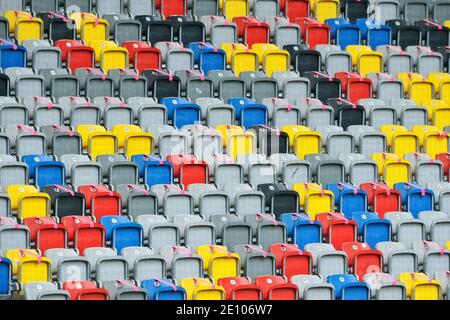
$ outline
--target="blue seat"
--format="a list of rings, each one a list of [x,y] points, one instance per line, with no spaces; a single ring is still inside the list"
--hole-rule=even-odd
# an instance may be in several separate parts
[[[186,292],[184,288],[178,286],[172,285],[172,280],[160,279],[148,279],[150,280],[145,280],[141,282],[141,287],[147,291],[149,300],[186,300]]]
[[[6,258],[2,257],[0,259],[0,298],[6,298],[10,297],[11,293],[12,268],[12,265],[10,260]]]
[[[336,44],[340,46],[342,50],[346,50],[346,47],[350,45],[360,45],[361,43],[361,31],[358,26],[350,24],[348,25],[342,25],[337,28],[336,35]]]
[[[253,99],[240,97],[238,98],[232,98],[228,100],[228,103],[234,107],[236,116],[236,120],[239,121],[241,126],[247,129],[253,126],[263,125],[267,125],[268,115],[268,111],[267,106],[261,104],[257,104]]]
[[[138,168],[139,177],[143,179],[145,171],[145,166],[149,163],[155,161],[163,161],[158,155],[148,154],[138,154],[140,155],[136,155],[132,156],[131,160],[135,163],[137,164]]]
[[[325,188],[333,192],[335,200],[335,204],[337,207],[338,211],[343,213],[347,218],[351,218],[352,213],[357,212],[366,211],[368,206],[368,198],[367,193],[363,190],[355,188],[352,184],[348,183],[333,183],[327,185]]]
[[[30,178],[34,180],[34,184],[41,189],[46,186],[53,185],[65,185],[65,167],[62,162],[54,161],[52,157],[47,155],[27,155],[22,158],[29,168]]]
[[[159,161],[151,161],[145,165],[144,172],[144,183],[150,187],[157,184],[173,184],[173,166],[170,162],[164,161],[162,163]]]
[[[370,289],[367,283],[363,282],[359,282],[356,276],[352,274],[335,274],[327,277],[327,282],[333,285],[335,289],[336,293],[336,299],[341,300],[370,300]]]
[[[390,45],[391,43],[391,29],[389,26],[385,25],[374,25],[369,28],[367,36],[367,45],[369,45],[374,51],[379,46],[386,45]]]
[[[356,212],[352,214],[351,219],[355,221],[358,225],[358,235],[360,236],[361,242],[367,243],[371,248],[375,248],[377,243],[382,242],[391,241],[392,227],[390,221],[386,219],[381,219],[376,213],[372,212]]]
[[[187,46],[192,50],[194,54],[194,61],[199,67],[199,69],[203,71],[204,75],[208,75],[208,72],[212,70],[225,70],[226,66],[226,54],[224,50],[217,48],[210,43],[206,42],[192,42]]]
[[[367,38],[368,30],[373,27],[375,26],[379,26],[380,24],[376,21],[372,19],[364,18],[360,18],[356,20],[355,25],[359,27],[361,31],[361,38],[362,40],[366,40]]]
[[[226,54],[224,50],[220,49],[212,49],[210,48],[203,51],[200,56],[199,69],[202,70],[205,75],[208,75],[209,71],[216,70],[225,70],[226,66]]]
[[[434,210],[434,192],[415,183],[396,183],[393,188],[401,192],[402,202],[405,211],[411,212],[414,218],[418,218],[419,212],[424,211],[430,211]]]
[[[345,25],[349,25],[350,23],[350,21],[344,18],[328,18],[330,19],[326,19],[325,22],[330,28],[331,37],[332,39],[336,39],[337,31],[339,27]]]
[[[287,235],[293,239],[293,243],[297,244],[300,249],[303,250],[305,245],[311,243],[318,243],[322,242],[322,226],[320,222],[315,220],[311,220],[308,216],[304,214],[287,213],[281,215],[280,218],[286,225],[287,229]]]
[[[14,67],[26,67],[27,52],[25,47],[21,46],[12,45],[8,45],[3,43],[0,47],[0,67],[3,69]]]
[[[168,97],[166,98],[162,98],[161,101],[166,107],[168,112],[168,119],[173,122],[173,125],[179,129],[185,125],[199,124],[201,120],[201,107],[195,104],[191,104],[186,98]]]
[[[192,42],[190,43],[189,43],[188,47],[194,54],[194,63],[196,64],[200,64],[200,57],[202,52],[209,49],[216,49],[218,48],[214,47],[212,43],[208,42]]]
[[[120,253],[122,249],[126,247],[137,246],[142,246],[143,242],[143,229],[142,225],[136,223],[132,223],[129,219],[123,216],[104,216],[100,219],[100,223],[104,225],[106,230],[106,237],[107,241],[111,241],[112,246],[117,249],[117,252]]]

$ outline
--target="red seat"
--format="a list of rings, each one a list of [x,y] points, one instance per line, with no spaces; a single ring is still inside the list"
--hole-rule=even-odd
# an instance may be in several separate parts
[[[184,0],[160,0],[160,5],[161,13],[162,13],[164,17],[177,16],[182,16],[186,15],[186,1]]]
[[[446,178],[450,177],[450,153],[442,153],[436,155],[436,160],[438,160],[442,162],[443,163],[444,171],[444,175],[448,177]]]
[[[30,230],[30,238],[31,242],[35,242],[35,247],[43,252],[48,249],[55,248],[68,248],[68,234],[67,230],[65,226],[57,223],[56,221],[49,217],[41,218],[37,217],[30,218],[24,219],[24,224],[26,224]]]
[[[367,243],[353,242],[348,243],[344,243],[342,249],[347,255],[350,269],[352,267],[352,272],[357,275],[361,279],[367,273],[379,272],[383,272],[383,257],[382,252],[376,250],[372,250]]]
[[[94,282],[88,281],[75,281],[71,282],[67,282],[63,283],[63,289],[68,292],[72,300],[109,300],[109,293],[106,289],[98,288]]]
[[[355,242],[357,239],[357,226],[356,222],[348,219],[341,213],[322,213],[317,215],[316,216],[316,220],[320,221],[322,225],[323,229],[323,235],[327,240],[330,243],[338,250],[342,250],[343,244],[347,242]]]
[[[146,42],[127,41],[123,43],[123,47],[124,47],[128,50],[130,59],[130,63],[133,64],[135,69],[140,73],[144,70],[151,69],[161,69],[161,65],[162,61],[161,54],[160,50],[157,48],[153,48]]]
[[[167,156],[166,160],[172,163],[174,170],[174,177],[179,179],[179,183],[186,187],[191,184],[200,183],[204,184],[209,182],[208,164],[204,161],[199,160],[193,155],[176,154],[172,154]]]
[[[86,199],[86,209],[90,209],[90,215],[95,217],[99,221],[101,217],[106,216],[117,215],[121,215],[122,206],[121,201],[121,196],[119,193],[111,191],[104,186],[98,185],[87,185],[78,187],[78,192],[83,193]]]
[[[346,97],[347,99],[356,104],[359,100],[368,98],[372,98],[372,83],[370,79],[362,77],[356,72],[339,72],[334,75],[334,77],[340,80],[342,84],[342,92]]]
[[[61,223],[65,226],[68,233],[68,240],[73,243],[73,247],[79,250],[80,254],[84,254],[84,249],[92,247],[106,247],[106,231],[105,227],[101,224],[93,222],[91,218],[87,217],[77,216],[67,216],[62,218]]]
[[[387,185],[383,183],[378,183],[370,182],[368,183],[361,184],[360,189],[366,191],[368,198],[368,205],[371,206],[373,212],[377,212],[380,218],[384,218],[384,214],[387,212],[397,211],[401,210],[401,194],[399,190],[390,189]]]
[[[296,18],[294,22],[300,25],[302,33],[302,38],[309,47],[314,49],[316,45],[323,44],[330,44],[330,27],[326,24],[321,24],[316,20],[309,18]]]
[[[312,274],[312,255],[308,252],[303,251],[299,249],[297,245],[293,244],[273,244],[269,246],[269,251],[275,255],[276,259],[276,267],[280,269],[283,275],[289,279],[295,275],[308,274]]]
[[[58,47],[61,51],[61,59],[63,62],[67,62],[68,51],[73,48],[76,47],[84,47],[84,45],[82,41],[76,40],[59,40],[54,43],[56,47]]]
[[[93,48],[83,45],[81,42],[73,40],[68,41],[66,40],[60,40],[55,43],[55,45],[62,50],[62,59],[66,64],[67,68],[71,70],[72,75],[76,69],[81,68],[95,68],[95,52]]]
[[[309,0],[280,0],[280,11],[284,12],[286,17],[292,22],[296,21],[295,20],[295,19],[300,18],[309,17],[310,9],[310,4]]]
[[[260,287],[263,293],[263,300],[297,300],[299,295],[298,291],[298,287],[294,284],[288,283],[287,278],[280,276],[259,276],[254,279],[254,283]]]
[[[262,300],[262,293],[259,287],[256,285],[251,284],[249,278],[243,277],[225,277],[227,278],[222,278],[218,280],[218,285],[224,287],[226,294],[226,300]]]
[[[268,43],[270,38],[270,27],[267,23],[261,22],[257,19],[253,17],[233,17],[233,22],[237,25],[238,29],[238,36],[242,38],[244,43],[249,47],[256,43]]]

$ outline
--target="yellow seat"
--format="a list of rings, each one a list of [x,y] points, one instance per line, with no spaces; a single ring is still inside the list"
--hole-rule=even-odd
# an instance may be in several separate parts
[[[445,248],[446,246],[446,249],[449,249],[450,251],[450,241],[447,241],[446,244]]]
[[[108,21],[104,19],[89,18],[87,19],[83,19],[81,26],[80,33],[80,37],[84,44],[89,45],[94,41],[105,41],[109,40],[110,28]]]
[[[79,36],[81,33],[81,29],[83,21],[88,19],[93,20],[97,19],[97,17],[95,14],[84,12],[74,11],[69,14],[69,18],[75,22],[75,25],[77,33]]]
[[[25,193],[20,196],[18,202],[18,206],[17,213],[18,217],[22,219],[34,217],[46,217],[50,215],[50,198],[47,193],[39,192],[31,192],[29,193]]]
[[[267,51],[263,58],[263,69],[268,77],[271,77],[273,72],[282,72],[290,70],[290,56],[288,51],[282,50],[276,50],[272,51]]]
[[[305,197],[305,201],[304,210],[307,213],[311,220],[315,220],[317,214],[328,212],[334,212],[335,201],[333,192],[328,190],[313,190],[306,191]]]
[[[257,54],[254,52],[246,50],[237,50],[232,53],[231,64],[231,68],[236,75],[239,76],[241,72],[252,71],[257,71],[259,67]]]
[[[433,120],[433,115],[435,107],[436,108],[442,107],[446,107],[447,105],[444,100],[432,99],[430,100],[423,100],[421,103],[422,106],[426,107],[426,108],[428,112],[428,120],[431,121]]]
[[[326,19],[332,18],[336,18],[340,16],[340,4],[339,0],[315,0],[315,2],[313,8],[314,15],[316,18],[320,23],[324,23]]]
[[[207,245],[204,245],[197,247],[197,253],[202,257],[204,265],[204,269],[208,275],[213,281],[217,282],[218,279],[225,277],[235,277],[240,275],[240,258],[238,254],[229,252],[225,246]]]
[[[411,165],[409,161],[404,160],[398,161],[394,161],[390,160],[385,162],[383,169],[383,180],[390,188],[394,188],[394,184],[402,182],[407,182],[411,181]]]
[[[230,23],[231,22],[232,22],[234,17],[237,17],[248,16],[249,10],[249,8],[247,0],[223,0],[222,10],[224,15]]]
[[[51,260],[46,257],[42,257],[36,250],[22,249],[17,249],[15,250],[8,250],[6,254],[8,258],[12,260],[15,268],[18,283],[23,285],[30,282],[48,282],[52,281],[52,273]]]
[[[369,46],[361,45],[350,45],[345,48],[345,50],[351,55],[352,59],[353,66],[356,67],[358,63],[358,57],[360,53],[365,52],[372,52],[372,50]]]
[[[234,160],[236,160],[238,155],[243,155],[256,153],[257,149],[256,139],[256,135],[251,132],[246,132],[242,134],[235,134],[228,136],[227,149],[227,154]]]
[[[429,73],[427,77],[427,80],[433,83],[435,90],[435,94],[438,96],[441,85],[444,81],[446,81],[450,80],[450,75],[449,73],[439,72],[432,72],[434,73]]]
[[[450,20],[446,20],[443,24],[444,27],[450,28]]]
[[[109,132],[103,132],[101,133],[97,133],[90,135],[88,142],[88,153],[93,161],[96,161],[99,155],[109,155],[117,153],[118,149],[117,144],[117,137],[113,133]]]
[[[186,290],[186,294],[187,300],[225,300],[225,290],[220,286],[214,285],[210,280],[203,278],[185,278],[179,281],[179,285]]]
[[[320,184],[314,183],[297,183],[293,185],[293,191],[297,192],[299,196],[300,207],[304,207],[307,192],[313,190],[322,190],[322,186]]]
[[[358,56],[357,65],[357,69],[363,78],[369,73],[380,73],[384,71],[384,63],[383,59],[384,59],[383,55],[379,52],[361,52]]]
[[[244,51],[248,50],[247,46],[245,44],[239,43],[222,43],[220,47],[220,49],[224,50],[226,54],[226,57],[227,65],[231,65],[232,61],[232,54],[236,51]]]
[[[98,40],[94,40],[90,42],[89,46],[90,46],[94,49],[95,55],[95,59],[96,63],[101,63],[103,51],[106,49],[109,49],[118,48],[118,45],[113,41]]]
[[[425,136],[429,133],[438,133],[439,131],[439,129],[433,126],[429,125],[417,125],[413,126],[411,131],[417,135],[419,139],[419,146],[422,147],[424,146],[424,142]]]
[[[439,98],[446,102],[447,105],[450,105],[450,80],[443,80],[440,85],[439,90]]]
[[[264,62],[264,57],[266,53],[273,51],[279,51],[280,49],[279,47],[274,44],[260,43],[254,43],[251,48],[253,52],[255,52],[258,56],[258,64],[262,66]]]
[[[149,133],[141,132],[136,133],[131,133],[126,136],[124,144],[124,153],[129,160],[133,156],[139,154],[152,154],[154,151],[154,138],[153,134]]]
[[[304,160],[305,156],[309,154],[316,154],[321,153],[322,149],[322,140],[320,132],[311,131],[309,132],[300,132],[295,135],[294,140],[294,145],[293,150],[299,159]]]
[[[15,37],[20,45],[26,40],[39,40],[43,39],[44,35],[44,28],[43,21],[39,18],[34,18],[30,19],[25,17],[21,17],[17,19],[15,29]]]
[[[373,153],[371,156],[371,160],[376,162],[377,163],[378,171],[378,175],[381,176],[383,175],[383,170],[384,166],[387,161],[399,161],[401,160],[396,154],[392,153]]]
[[[426,81],[412,81],[409,86],[409,98],[414,101],[418,104],[420,105],[422,101],[425,101],[434,99],[434,88],[432,82]]]
[[[219,125],[214,129],[221,135],[223,143],[223,147],[226,148],[227,146],[227,141],[229,136],[236,134],[244,134],[245,130],[241,127],[236,125]]]
[[[30,193],[37,193],[39,192],[37,188],[31,185],[9,185],[6,190],[9,198],[10,199],[11,209],[14,211],[18,209],[19,205],[19,199],[23,194]]]
[[[129,69],[129,57],[127,49],[120,47],[115,48],[104,48],[101,53],[100,67],[106,75],[111,69]]]
[[[408,129],[406,127],[399,125],[383,125],[380,127],[380,131],[385,134],[387,141],[388,147],[392,147],[392,142],[394,135],[398,134],[399,133],[404,133],[408,132]]]
[[[424,79],[422,75],[418,73],[414,73],[402,72],[397,74],[397,78],[401,81],[402,81],[404,88],[404,92],[405,94],[409,94],[410,86],[411,82],[416,81],[423,81]]]
[[[424,140],[424,146],[423,148],[424,152],[428,154],[431,158],[435,158],[437,154],[445,153],[449,152],[449,138],[447,132],[436,131],[438,132],[430,132],[424,135],[423,142]]]
[[[118,141],[118,145],[119,149],[124,147],[126,137],[130,134],[135,133],[139,133],[143,132],[141,128],[140,127],[136,125],[124,124],[120,124],[113,126],[113,127],[111,132],[115,134],[117,137]]]
[[[33,17],[30,13],[23,11],[9,10],[3,12],[3,17],[5,17],[8,22],[9,28],[9,32],[11,33],[15,33],[16,23],[19,19],[25,18],[29,20],[33,19]]]
[[[436,107],[433,112],[432,117],[432,124],[437,128],[440,130],[444,130],[445,127],[450,126],[450,105],[446,105],[444,106]]]
[[[405,285],[406,289],[406,295],[413,300],[442,300],[442,290],[440,282],[435,280],[430,279],[426,274],[422,273],[403,273],[399,275],[399,281]]]
[[[396,154],[399,158],[403,158],[405,154],[418,152],[418,137],[414,133],[408,132],[407,128],[403,126],[397,125],[383,125],[380,129],[387,137],[388,146],[391,148],[391,152]]]
[[[290,144],[290,148],[294,146],[294,139],[297,134],[297,133],[304,132],[311,132],[311,129],[305,126],[297,125],[286,125],[281,128],[281,130],[284,132],[288,134]]]
[[[93,134],[98,133],[105,132],[107,131],[105,127],[98,125],[82,124],[84,125],[78,125],[75,130],[79,133],[82,138],[82,144],[83,148],[87,148],[88,146],[89,137]]]

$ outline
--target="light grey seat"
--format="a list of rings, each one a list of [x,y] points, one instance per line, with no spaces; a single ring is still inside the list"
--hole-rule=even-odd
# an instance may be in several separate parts
[[[102,169],[103,177],[109,184],[114,186],[131,184],[132,185],[137,184],[139,176],[138,169],[137,165],[133,162],[126,160],[125,156],[121,155],[101,155],[97,157],[97,161],[101,164]]]
[[[89,260],[85,257],[79,256],[75,250],[71,249],[48,249],[44,252],[46,257],[50,258],[52,264],[53,274],[55,274],[58,281],[63,283],[69,281],[89,281],[91,272],[90,264]]]
[[[30,244],[30,231],[28,227],[24,225],[20,225],[14,220],[10,218],[3,218],[0,222],[0,251],[5,252],[8,250],[13,249],[29,248]]]
[[[123,1],[121,0],[114,0],[110,1],[106,0],[97,0],[96,5],[96,11],[99,16],[102,17],[106,14],[112,14],[116,13],[119,14],[123,12]]]
[[[155,10],[154,1],[152,0],[128,0],[127,12],[129,13],[132,18],[143,13],[150,15],[153,15]]]
[[[266,250],[269,250],[270,245],[274,244],[285,243],[287,242],[287,233],[286,224],[277,222],[273,216],[268,214],[257,214],[255,215],[245,215],[244,220],[252,225],[253,233],[257,244]]]
[[[211,43],[216,47],[220,47],[222,43],[236,43],[237,39],[237,26],[233,23],[224,23],[218,22],[212,24],[210,31],[210,35]]]
[[[406,246],[402,243],[398,242],[380,242],[376,244],[376,249],[382,252],[387,272],[397,278],[399,274],[407,272],[417,272],[419,269],[419,264],[418,257],[415,251],[411,250],[408,250]]]
[[[127,260],[130,270],[133,274],[133,278],[138,281],[141,281],[149,279],[153,277],[166,278],[166,263],[163,257],[159,255],[154,254],[153,250],[147,247],[127,247],[122,249],[122,256]]]
[[[412,248],[414,242],[424,240],[426,239],[426,226],[422,221],[414,219],[410,212],[385,212],[385,218],[391,221],[392,226],[392,230],[395,238],[399,242],[405,244],[407,248]]]
[[[206,221],[209,221],[209,216],[215,215],[228,214],[230,210],[230,201],[227,194],[222,191],[218,191],[214,185],[208,184],[190,184],[187,190],[191,193],[194,198],[195,206],[199,209],[199,213],[203,216]]]
[[[25,284],[23,289],[24,291],[25,300],[70,300],[70,296],[67,291],[58,289],[57,284],[50,282],[29,282]]]
[[[214,216],[211,218],[217,229],[221,228],[221,241],[222,245],[228,248],[233,248],[238,245],[243,245],[252,243],[253,238],[252,229],[250,223],[244,222],[240,222],[236,215],[224,215],[220,216]]]
[[[376,0],[374,9],[374,14],[376,21],[379,21],[380,23],[384,23],[388,20],[398,19],[400,16],[400,5],[398,0]]]
[[[368,126],[355,125],[347,127],[347,131],[353,135],[355,139],[356,145],[360,154],[362,154],[368,159],[370,159],[373,153],[387,152],[387,140],[385,135],[379,132],[376,132],[375,128]]]
[[[239,245],[235,246],[234,250],[241,258],[241,263],[243,270],[243,275],[248,277],[253,280],[256,277],[264,275],[275,275],[275,256],[271,253],[265,251],[262,247],[254,245]]]
[[[323,281],[319,276],[315,275],[296,275],[290,278],[290,282],[298,286],[300,298],[301,296],[303,300],[335,300],[335,288],[331,284],[323,282]]]
[[[234,212],[238,215],[242,217],[246,215],[260,213],[265,211],[265,204],[264,193],[257,191],[253,191],[249,185],[238,184],[234,184],[230,183],[225,185],[224,190],[230,197],[232,207],[234,207]]]
[[[427,228],[428,237],[431,241],[435,242],[441,246],[441,247],[445,247],[446,243],[450,240],[450,220],[448,216],[445,212],[437,211],[423,211],[419,212],[419,216],[420,220],[424,222]]]
[[[313,266],[316,274],[319,274],[322,278],[326,279],[329,275],[338,274],[346,274],[348,271],[348,259],[346,255],[343,251],[337,251],[332,244],[318,243],[311,243],[305,245],[305,251],[310,252],[313,258]]]
[[[127,215],[135,218],[141,215],[145,215],[149,214],[152,215],[157,214],[158,210],[158,202],[157,195],[147,190],[145,186],[142,186],[134,184],[125,184],[116,186],[116,191],[120,193],[122,197],[122,204],[126,211]]]
[[[373,299],[378,300],[406,300],[406,288],[402,283],[398,283],[395,278],[391,275],[387,273],[382,273],[369,273],[365,275],[363,279],[369,286],[371,290],[371,294]]]
[[[302,183],[302,182],[306,183],[311,180],[311,166],[308,161],[302,160],[289,160],[284,162],[282,169],[281,180],[289,188],[287,189],[292,189],[293,185],[297,183]]]
[[[172,279],[180,280],[184,278],[195,278],[202,277],[203,273],[203,261],[201,256],[192,253],[188,248],[176,246],[161,247],[161,254],[165,259],[169,270],[170,270]]]
[[[29,180],[28,166],[24,163],[13,161],[8,161],[8,160],[4,162],[0,162],[0,187],[4,191],[6,191],[6,187],[10,185],[21,184],[27,184]]]
[[[413,245],[414,250],[418,253],[419,259],[419,264],[421,264],[425,273],[432,275],[438,272],[442,272],[450,270],[450,251],[444,249],[438,244],[434,242],[422,241],[416,241]]]

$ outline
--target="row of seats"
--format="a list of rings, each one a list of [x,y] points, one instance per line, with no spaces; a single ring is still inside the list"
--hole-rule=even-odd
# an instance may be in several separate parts
[[[0,234],[0,298],[36,300],[196,300],[200,299],[293,300],[398,300],[449,299],[450,243],[450,150],[449,1],[413,0],[253,0],[95,0],[0,0]]]

